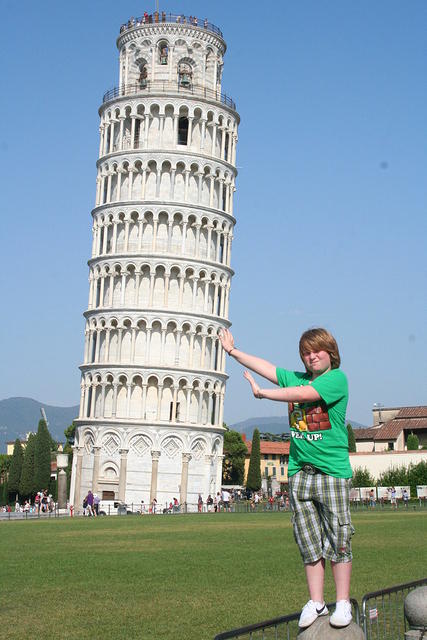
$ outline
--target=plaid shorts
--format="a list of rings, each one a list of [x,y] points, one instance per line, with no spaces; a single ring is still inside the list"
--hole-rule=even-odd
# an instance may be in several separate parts
[[[311,474],[301,470],[289,478],[289,489],[290,501],[293,513],[293,526],[294,536],[299,548],[304,563],[313,563],[322,558],[336,562],[348,562],[352,561],[351,544],[351,537],[354,532],[351,522],[349,503],[349,492],[351,479],[338,478],[321,473]]]

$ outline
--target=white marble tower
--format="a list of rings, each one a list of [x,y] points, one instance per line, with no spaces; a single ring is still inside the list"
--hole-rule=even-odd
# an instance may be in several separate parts
[[[225,356],[217,336],[222,327],[229,327],[228,311],[231,276],[230,258],[234,224],[233,207],[238,116],[233,101],[220,91],[225,43],[219,29],[205,20],[162,13],[131,20],[121,27],[117,43],[119,54],[119,86],[105,93],[100,110],[100,140],[95,208],[93,212],[93,244],[89,267],[89,302],[86,317],[84,362],[81,367],[81,400],[74,450],[70,501],[78,510],[89,488],[101,497],[136,504],[156,498],[160,507],[176,496],[182,504],[195,505],[200,492],[205,499],[220,489],[223,445],[223,405],[226,379]]]

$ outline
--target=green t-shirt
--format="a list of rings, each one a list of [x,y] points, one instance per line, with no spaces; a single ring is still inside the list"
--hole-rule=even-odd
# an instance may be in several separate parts
[[[348,385],[346,375],[339,369],[333,369],[311,381],[311,376],[307,373],[294,372],[283,369],[277,367],[276,372],[278,383],[281,387],[304,386],[310,384],[319,393],[321,400],[316,402],[308,403],[288,403],[289,411],[289,421],[291,429],[291,439],[288,475],[292,476],[299,471],[304,463],[310,463],[327,474],[335,477],[348,478],[352,476],[352,471],[349,460],[348,434],[345,422],[345,417],[348,400]]]

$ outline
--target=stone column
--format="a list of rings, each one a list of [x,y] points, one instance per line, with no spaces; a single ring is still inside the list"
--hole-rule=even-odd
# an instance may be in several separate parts
[[[99,468],[100,460],[100,456],[101,446],[93,446],[94,454],[94,461],[92,477],[92,492],[97,494],[98,490]]]
[[[177,329],[178,330],[175,330],[176,339],[175,344],[175,366],[179,366],[179,357],[181,338],[181,330]]]
[[[165,115],[163,114],[159,114],[159,145],[161,149],[163,146],[163,137],[165,121]]]
[[[182,241],[181,252],[184,256],[185,253],[186,247],[186,240],[187,226],[187,222],[183,222],[182,225]]]
[[[217,123],[213,123],[212,128],[212,140],[211,155],[213,156],[215,155],[216,141],[217,125],[218,127]]]
[[[111,253],[116,253],[117,249],[117,222],[115,222],[113,223],[113,227],[112,242]]]
[[[75,486],[73,504],[76,515],[81,507],[81,483],[82,467],[84,447],[74,446],[74,455],[77,455],[76,473],[75,482]]]
[[[80,418],[84,417],[84,400],[85,388],[83,383],[81,383],[81,390],[80,403],[79,416]]]
[[[217,458],[216,480],[216,485],[215,490],[216,492],[221,490],[222,480],[222,465],[224,457],[224,455],[218,455]]]
[[[187,169],[185,169],[184,172],[184,181],[185,179],[184,188],[184,200],[186,203],[188,199],[188,195],[189,179],[191,171]]]
[[[187,145],[188,149],[190,148],[191,144],[192,137],[193,119],[195,118],[191,117],[188,117],[188,126],[187,141]]]
[[[157,499],[157,491],[158,469],[158,464],[161,453],[160,451],[153,450],[151,451],[152,461],[151,483],[150,492],[150,505],[155,497]]]
[[[118,499],[124,502],[125,500],[126,487],[127,465],[127,459],[128,449],[119,449],[120,457],[120,469],[119,480]]]
[[[124,252],[128,252],[129,235],[130,221],[131,220],[127,219],[125,220],[124,239]]]
[[[200,147],[200,151],[203,152],[204,148],[205,132],[206,128],[206,124],[207,120],[202,118],[201,121],[201,128]]]
[[[214,455],[210,454],[206,454],[205,457],[206,470],[205,477],[205,492],[206,498],[211,492],[211,467]],[[212,497],[215,497],[212,495],[211,493]]]
[[[106,330],[106,336],[105,351],[104,362],[107,363],[109,362],[109,358],[110,338],[111,330],[112,329],[108,328]]]
[[[186,505],[187,501],[188,477],[188,466],[190,461],[192,457],[190,453],[182,453],[182,469],[181,473],[180,496],[180,505]]]
[[[141,412],[141,416],[140,416],[142,420],[145,420],[146,403],[147,391],[147,383],[142,382],[142,395]]]
[[[116,417],[117,409],[117,399],[118,387],[118,383],[113,383],[113,395],[112,412],[112,416],[113,418]]]
[[[207,249],[207,260],[210,260],[211,258],[211,247],[212,235],[213,225],[209,224],[207,226],[208,230]]]
[[[144,200],[145,198],[146,183],[147,175],[147,170],[148,169],[144,168],[142,170],[142,181],[141,196],[141,200]]]
[[[212,208],[213,208],[214,189],[215,183],[215,176],[211,175],[210,176],[210,184],[209,203],[209,207]]]
[[[178,387],[174,385],[173,387],[173,391],[172,410],[172,422],[176,422],[176,413],[177,397]]]
[[[173,146],[175,149],[177,145],[178,135],[178,124],[179,116],[178,114],[174,114],[173,119]]]
[[[66,509],[67,505],[67,477],[64,469],[60,469],[58,473],[57,483],[58,483],[57,487],[58,491],[58,509]]]

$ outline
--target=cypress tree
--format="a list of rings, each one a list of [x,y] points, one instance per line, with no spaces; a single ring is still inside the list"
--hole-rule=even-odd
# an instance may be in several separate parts
[[[45,421],[40,419],[38,426],[35,445],[34,468],[34,482],[36,491],[48,489],[50,480],[51,468],[51,438]]]
[[[252,444],[252,448],[250,458],[248,473],[246,484],[247,489],[257,491],[261,488],[261,470],[260,465],[261,461],[260,448],[260,435],[259,431],[256,427],[253,433]]]
[[[356,444],[354,432],[351,423],[348,423],[347,426],[348,436],[348,440],[349,452],[356,452]]]
[[[18,494],[20,487],[20,481],[22,472],[23,462],[23,451],[21,443],[18,437],[15,441],[13,453],[10,467],[9,472],[8,487],[10,493]]]
[[[9,502],[9,498],[8,483],[6,479],[3,481],[2,488],[1,496],[0,500],[1,500],[0,504],[3,506],[7,505]]]
[[[416,434],[412,433],[408,435],[407,442],[407,450],[418,450],[419,446],[419,440]]]
[[[36,491],[34,474],[35,466],[35,452],[36,438],[35,434],[31,433],[30,432],[24,454],[24,458],[20,484],[20,495],[27,498],[32,498]]]

